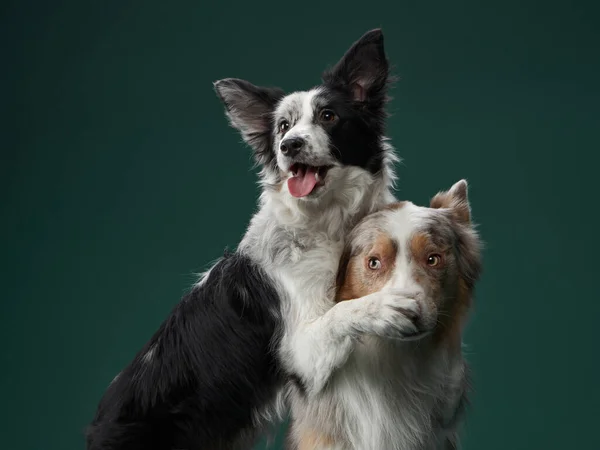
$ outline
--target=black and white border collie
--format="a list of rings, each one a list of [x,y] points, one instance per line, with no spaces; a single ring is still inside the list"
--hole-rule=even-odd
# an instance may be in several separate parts
[[[248,449],[285,403],[285,392],[293,385],[307,395],[322,390],[332,370],[340,365],[351,344],[351,338],[337,338],[335,318],[323,315],[335,305],[335,277],[346,234],[364,216],[395,200],[392,195],[394,152],[384,136],[389,70],[381,30],[370,31],[354,44],[334,67],[324,73],[319,87],[286,95],[281,89],[259,87],[239,79],[226,79],[215,82],[215,89],[224,104],[230,122],[251,148],[260,167],[261,193],[259,207],[235,253],[223,255],[180,302],[150,340],[108,387],[86,436],[88,450],[186,450]]]

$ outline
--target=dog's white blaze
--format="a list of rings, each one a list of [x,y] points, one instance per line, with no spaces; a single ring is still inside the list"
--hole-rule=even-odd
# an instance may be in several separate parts
[[[320,89],[312,89],[314,90],[293,93],[285,97],[279,105],[274,116],[285,118],[289,121],[291,127],[282,139],[298,137],[306,140],[306,148],[302,150],[304,159],[322,162],[326,161],[329,164],[334,162],[330,152],[330,145],[329,138],[326,132],[314,117],[316,113],[314,100],[316,96],[321,93]],[[283,171],[287,171],[288,168],[285,163],[280,149],[278,147],[277,158],[279,166]]]
[[[406,201],[401,209],[388,212],[386,217],[387,223],[386,229],[389,229],[389,237],[398,243],[399,249],[396,255],[395,264],[393,275],[382,290],[387,290],[391,289],[416,294],[422,291],[422,287],[417,284],[412,276],[415,261],[410,256],[410,241],[416,230],[416,225],[421,222],[425,214],[424,209]],[[393,214],[394,218],[390,218]]]

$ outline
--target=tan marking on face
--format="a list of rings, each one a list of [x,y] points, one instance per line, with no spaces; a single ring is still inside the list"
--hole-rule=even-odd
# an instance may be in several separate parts
[[[421,318],[422,324],[426,329],[431,330],[439,325],[438,319],[440,310],[443,306],[445,295],[447,269],[448,248],[442,246],[436,242],[435,238],[426,232],[418,232],[412,235],[409,244],[409,249],[411,261],[411,277],[423,290],[425,294],[423,300],[426,312]],[[428,257],[432,255],[437,255],[440,259],[435,266],[428,265]]]
[[[322,448],[334,446],[335,444],[334,440],[328,436],[318,433],[312,430],[304,431],[299,433],[298,440],[298,450],[314,450]]]
[[[433,335],[433,341],[435,345],[448,345],[459,352],[463,327],[471,302],[471,292],[464,280],[460,275],[458,268],[452,258],[451,249],[441,247],[435,244],[433,237],[424,232],[414,234],[411,243],[411,254],[415,260],[413,276],[417,283],[425,288],[428,307],[437,310],[437,320]],[[431,267],[426,264],[428,256],[434,253],[441,255],[444,261],[440,265]]]
[[[427,266],[428,256],[437,255],[441,256],[441,260],[436,266],[428,267],[431,269],[439,270],[445,267],[446,258],[451,248],[440,242],[438,237],[437,243],[435,237],[425,232],[417,232],[412,237],[410,243],[410,249],[411,255],[417,264]]]
[[[411,254],[416,263],[421,264],[425,260],[428,253],[431,249],[432,245],[429,236],[425,233],[418,232],[414,234],[411,239],[410,246]]]
[[[397,252],[397,246],[394,242],[387,234],[380,232],[376,237],[372,245],[365,250],[354,256],[347,254],[343,256],[340,265],[343,269],[345,265],[345,270],[338,279],[338,288],[336,297],[336,301],[341,301],[359,298],[374,292],[380,291],[393,274]],[[380,267],[376,269],[369,268],[369,259],[376,258],[380,263]]]

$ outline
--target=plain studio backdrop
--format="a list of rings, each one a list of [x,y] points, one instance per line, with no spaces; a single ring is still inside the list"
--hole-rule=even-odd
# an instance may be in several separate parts
[[[368,29],[383,27],[389,58],[401,79],[393,90],[388,133],[400,155],[398,196],[424,205],[433,194],[461,178],[469,179],[473,211],[486,244],[483,275],[465,340],[476,386],[463,435],[465,450],[599,449],[600,356],[598,332],[600,252],[597,233],[600,78],[598,4],[562,1],[393,1],[300,2],[103,1],[59,0],[1,3],[0,168],[1,303],[0,441],[6,450],[74,450],[84,448],[83,433],[105,388],[153,333],[199,272],[239,241],[255,208],[258,192],[249,150],[227,123],[211,83],[218,78],[238,77],[288,90],[309,88],[319,82],[320,73]]]

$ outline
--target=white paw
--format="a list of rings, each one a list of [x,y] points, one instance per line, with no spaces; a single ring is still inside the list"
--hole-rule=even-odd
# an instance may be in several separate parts
[[[419,333],[419,327],[417,326],[421,312],[419,302],[415,299],[416,295],[403,290],[390,290],[376,293],[372,299],[371,307],[367,318],[371,322],[368,327],[374,334],[385,337],[396,338],[411,338]]]

